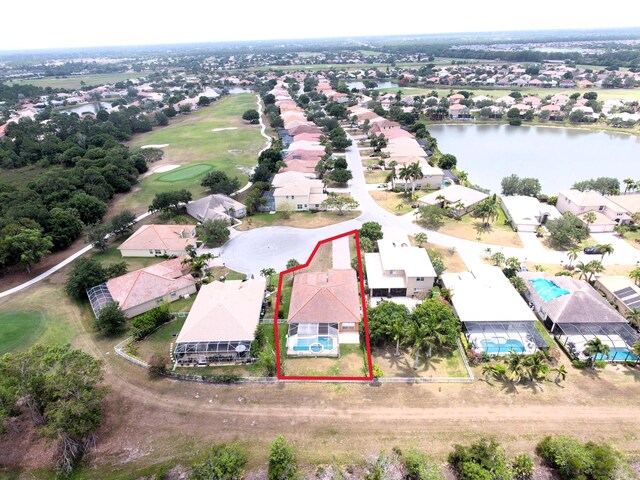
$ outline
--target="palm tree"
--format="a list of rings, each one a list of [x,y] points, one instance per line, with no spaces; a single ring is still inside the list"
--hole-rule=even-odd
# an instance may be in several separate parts
[[[462,213],[463,214],[466,207],[464,203],[463,202],[459,200],[460,201],[457,201],[453,207],[454,211],[456,215],[457,216],[461,217]]]
[[[191,272],[197,277],[202,277],[205,269],[208,265],[208,260],[215,258],[214,254],[208,253],[203,254],[194,256],[189,256],[182,260],[181,264],[189,266]]]
[[[396,318],[392,326],[392,337],[396,342],[396,348],[393,356],[399,357],[400,353],[399,351],[401,340],[406,331],[405,319],[401,318]]]
[[[640,224],[640,212],[635,212],[631,214],[631,216],[632,222],[637,225]]]
[[[635,355],[640,358],[640,342],[635,342],[632,346],[632,350],[634,354]]]
[[[496,253],[492,254],[490,258],[494,265],[500,267],[505,263],[505,257],[503,253],[501,252],[494,252]]]
[[[419,354],[426,350],[430,351],[434,345],[431,342],[433,338],[429,336],[430,332],[427,326],[417,321],[411,321],[408,330],[408,342],[412,345],[414,356],[414,364],[413,369],[417,371],[419,363]]]
[[[400,169],[399,173],[397,175],[398,178],[405,181],[404,188],[405,193],[407,193],[407,189],[408,189],[407,183],[411,178],[411,171],[409,165],[403,165]]]
[[[596,357],[599,355],[608,359],[610,356],[610,346],[603,343],[599,337],[595,337],[586,342],[585,347],[584,353],[589,356],[591,363],[593,369],[595,365]]]
[[[636,307],[634,307],[630,309],[625,313],[625,318],[632,324],[636,326],[636,328],[640,328],[640,309]]]
[[[271,277],[276,274],[275,268],[267,267],[260,270],[260,275],[262,276],[266,279],[268,288],[270,285],[271,287]]]
[[[418,162],[416,162],[409,165],[410,178],[412,186],[412,191],[411,189],[412,197],[415,193],[415,181],[424,177],[421,166]]]
[[[561,383],[560,382],[565,380],[568,372],[565,366],[566,365],[561,364],[560,366],[551,370],[552,371],[556,373],[555,382],[557,384]]]
[[[593,261],[588,262],[585,268],[587,268],[590,275],[588,280],[591,282],[593,279],[593,275],[595,274],[602,273],[605,269],[601,262],[596,260],[591,260]]]
[[[631,178],[627,178],[623,180],[624,185],[625,183],[625,188],[624,193],[627,193],[627,191],[632,190],[633,190],[636,188],[636,184],[634,180]]]
[[[423,232],[418,232],[414,237],[415,241],[417,242],[420,247],[422,247],[423,243],[426,243],[428,240],[427,234]]]
[[[603,244],[599,247],[602,255],[601,258],[601,263],[604,259],[604,255],[611,255],[614,251],[614,247],[610,244]]]
[[[596,221],[597,219],[595,212],[587,212],[583,217],[584,222],[587,224],[587,232],[590,232],[590,225]]]
[[[436,196],[436,202],[437,200],[440,204],[441,208],[444,208],[446,203],[446,199],[444,195],[440,194]]]
[[[498,380],[504,379],[506,372],[505,366],[499,363],[489,363],[483,366],[482,372],[485,377],[485,381],[489,382],[490,376]]]
[[[518,269],[519,271],[521,263],[520,261],[517,257],[509,257],[504,262],[506,267],[517,271]]]
[[[526,361],[529,371],[528,371],[530,380],[534,382],[540,380],[544,379],[549,371],[549,367],[542,352],[539,351],[534,354],[529,356]]]
[[[579,248],[575,247],[568,250],[567,254],[568,260],[569,258],[569,263],[567,267],[568,269],[572,269],[573,265],[573,261],[575,261],[578,257],[581,251]]]
[[[464,171],[459,171],[457,176],[461,184],[464,185],[466,182],[468,178],[468,173]]]
[[[523,380],[527,374],[527,360],[525,355],[511,351],[505,361],[507,368],[508,373],[507,377],[512,383],[516,384]]]
[[[635,281],[636,285],[640,285],[640,267],[634,269],[629,273],[629,277]]]
[[[589,263],[585,264],[584,262],[580,261],[576,263],[575,268],[580,274],[578,280],[582,279],[584,276],[585,280],[591,272],[590,271]]]

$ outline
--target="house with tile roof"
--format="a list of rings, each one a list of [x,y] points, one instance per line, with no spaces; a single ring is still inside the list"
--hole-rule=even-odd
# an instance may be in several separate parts
[[[275,175],[272,181],[273,191],[273,196],[275,203],[275,209],[278,210],[286,203],[291,204],[293,211],[298,211],[319,210],[323,209],[322,202],[327,198],[322,181],[308,178],[305,172],[288,171],[283,173],[279,173]]]
[[[613,231],[616,225],[628,225],[631,221],[631,212],[610,198],[594,191],[581,191],[573,189],[565,190],[559,192],[556,207],[561,213],[570,212],[577,216],[583,218],[585,213],[592,212],[596,213],[597,222],[591,223],[589,227],[591,232],[609,232]]]
[[[313,355],[322,356],[339,356],[339,344],[359,344],[359,327],[361,316],[359,285],[355,270],[350,269],[332,269],[322,272],[297,273],[294,277],[288,316],[287,354],[291,356]]]
[[[96,318],[107,304],[116,301],[128,319],[146,312],[164,302],[172,302],[196,292],[196,280],[189,272],[189,268],[184,266],[182,262],[187,256],[181,256],[111,279],[104,283],[88,289],[87,293]]]
[[[196,246],[196,225],[158,225],[152,224],[142,226],[137,230],[126,240],[118,248],[123,257],[150,257],[166,255],[169,256],[176,256],[183,255],[186,251],[186,247],[190,245]]]
[[[188,214],[201,222],[211,219],[222,219],[229,220],[233,218],[241,218],[246,216],[246,206],[243,204],[225,195],[219,194],[213,194],[203,198],[189,203],[186,207]]]
[[[260,317],[266,283],[264,277],[244,281],[236,280],[228,280],[224,282],[212,282],[202,286],[177,338],[174,350],[175,363],[182,365],[206,365],[210,364],[247,361],[251,360],[250,349]]]

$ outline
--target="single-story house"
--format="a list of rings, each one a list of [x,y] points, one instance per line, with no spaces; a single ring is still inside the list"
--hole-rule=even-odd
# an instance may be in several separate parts
[[[146,312],[164,302],[172,302],[184,296],[196,293],[196,281],[189,271],[182,263],[186,256],[182,256],[137,270],[111,279],[106,282],[88,289],[87,293],[95,316],[99,316],[101,310],[110,302],[118,302],[119,306],[128,319]]]
[[[476,205],[488,198],[488,194],[477,190],[460,185],[451,185],[417,199],[419,203],[425,205],[436,205],[444,203],[449,207],[453,209],[455,214],[463,215],[473,210]],[[441,200],[439,197],[445,197]]]
[[[498,267],[486,265],[477,265],[472,271],[460,273],[445,273],[440,276],[444,285],[453,292],[452,302],[454,310],[462,323],[463,330],[470,345],[477,354],[504,355],[511,351],[530,354],[548,346],[535,327],[536,317],[523,299]]]
[[[616,275],[604,275],[596,277],[595,287],[605,294],[606,297],[609,301],[614,303],[620,313],[625,316],[628,311],[634,308],[640,309],[640,287],[632,281],[628,276]]]
[[[298,273],[294,276],[288,318],[287,354],[291,356],[317,355],[322,356],[339,356],[339,343],[352,344],[359,343],[359,326],[361,319],[361,314],[359,284],[355,270],[351,269],[331,269],[325,272]]]
[[[158,225],[152,224],[142,226],[118,247],[123,257],[151,257],[164,255],[171,256],[178,256],[184,254],[187,246],[191,245],[196,246],[196,225]]]
[[[560,218],[561,214],[554,206],[541,202],[534,197],[524,196],[502,196],[501,201],[506,217],[511,223],[512,228],[519,232],[535,232],[538,226],[544,225],[550,219]]]
[[[243,204],[225,195],[219,194],[213,194],[203,198],[189,203],[186,207],[188,214],[194,218],[202,222],[211,219],[220,219],[241,218],[246,216],[246,206]]]
[[[244,361],[250,360],[250,349],[259,320],[263,302],[266,282],[264,278],[258,278],[245,281],[229,280],[222,282],[213,282],[202,286],[177,338],[174,350],[176,364],[187,365],[191,364],[204,365],[214,363]]]
[[[586,360],[588,356],[585,348],[588,341],[596,337],[610,347],[610,355],[608,359],[613,361],[638,360],[632,352],[632,344],[640,340],[638,333],[631,328],[623,316],[617,311],[586,281],[566,276],[549,277],[545,272],[519,272],[516,274],[524,280],[527,288],[524,295],[547,328],[573,357],[580,360]]]
[[[425,249],[411,246],[408,241],[401,243],[383,239],[378,241],[378,253],[365,253],[365,263],[368,292],[371,297],[411,297],[417,293],[431,290],[437,275]]]

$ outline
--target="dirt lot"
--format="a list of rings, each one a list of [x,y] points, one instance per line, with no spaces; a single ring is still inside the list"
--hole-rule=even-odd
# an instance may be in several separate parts
[[[418,369],[414,371],[414,357],[409,349],[405,347],[400,347],[400,356],[395,357],[395,346],[390,346],[383,348],[372,348],[372,357],[373,363],[378,365],[382,370],[386,377],[409,377],[432,378],[455,377],[467,377],[469,376],[465,368],[458,350],[448,354],[441,355],[435,354],[431,357],[427,357],[423,354],[419,356]]]
[[[480,241],[491,244],[512,247],[524,247],[518,234],[510,229],[506,229],[494,227],[487,230],[481,236]],[[466,222],[457,222],[454,220],[447,220],[444,225],[437,229],[438,232],[464,239],[478,241],[478,235],[473,224]]]

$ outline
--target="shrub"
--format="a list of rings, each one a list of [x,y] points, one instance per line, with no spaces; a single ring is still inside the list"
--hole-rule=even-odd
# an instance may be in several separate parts
[[[477,442],[467,447],[459,445],[454,445],[454,450],[449,456],[448,461],[454,468],[458,472],[460,480],[482,480],[505,479],[510,478],[510,471],[503,448],[499,445],[495,439],[490,439],[483,437]]]
[[[593,460],[582,442],[570,436],[546,436],[538,445],[538,451],[539,455],[550,463],[558,472],[563,479],[575,479],[582,478],[587,479],[589,474],[593,469]]]
[[[168,358],[165,356],[159,354],[155,354],[149,359],[148,364],[149,365],[148,372],[150,377],[155,378],[162,376],[166,373],[167,369]]]
[[[416,449],[411,449],[401,455],[401,459],[404,465],[406,471],[405,478],[408,480],[437,480],[442,478],[441,470],[438,464],[428,455]]]
[[[606,364],[606,360],[602,359],[604,360],[596,360],[594,363],[595,367],[600,368],[605,368]]]
[[[122,329],[126,321],[125,315],[120,308],[118,302],[112,302],[114,301],[108,303],[105,307],[103,307],[95,321],[96,328],[102,333],[108,335],[113,335],[119,333]]]
[[[224,445],[213,446],[207,453],[206,459],[202,462],[193,465],[193,473],[189,478],[193,480],[207,480],[211,479],[222,480],[240,480],[244,473],[244,467],[247,461],[246,456],[241,452],[238,444]]]
[[[521,454],[516,457],[513,462],[512,467],[512,471],[514,480],[529,480],[532,478],[534,471],[534,464],[532,459],[529,455],[525,454]]]
[[[163,304],[154,308],[147,312],[134,318],[131,322],[132,330],[132,335],[135,340],[140,340],[148,335],[161,325],[169,321],[171,317],[168,303]]]
[[[268,480],[295,480],[297,476],[297,461],[293,450],[284,437],[280,435],[271,443],[268,466]]]

